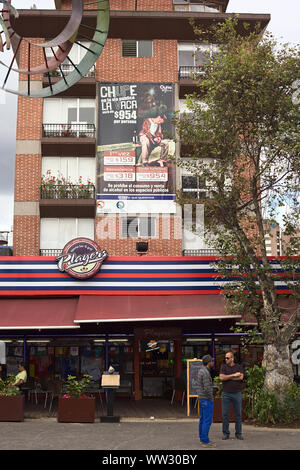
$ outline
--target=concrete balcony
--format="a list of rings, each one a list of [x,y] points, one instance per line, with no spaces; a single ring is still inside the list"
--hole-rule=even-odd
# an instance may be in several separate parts
[[[54,185],[46,187],[46,186],[41,187],[40,200],[40,217],[66,217],[89,218],[95,217],[96,209],[95,185],[65,185]]]
[[[41,139],[42,152],[44,156],[51,155],[51,156],[62,155],[68,156],[69,155],[76,155],[95,156],[96,150],[96,129],[94,124],[88,124],[48,123],[42,125],[42,141]]]

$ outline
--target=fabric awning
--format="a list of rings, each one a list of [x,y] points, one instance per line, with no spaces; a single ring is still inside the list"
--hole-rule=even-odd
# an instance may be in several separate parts
[[[223,295],[187,295],[157,296],[153,295],[137,296],[132,295],[112,296],[94,296],[82,295],[79,300],[74,322],[79,323],[130,321],[173,320],[204,319],[233,318],[239,318],[238,316],[226,315]]]
[[[0,299],[0,329],[50,329],[73,328],[78,328],[79,326],[74,324],[74,318],[78,302],[78,298],[44,299]]]

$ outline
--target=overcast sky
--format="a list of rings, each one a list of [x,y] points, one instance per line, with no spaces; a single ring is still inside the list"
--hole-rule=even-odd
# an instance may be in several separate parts
[[[16,96],[4,92],[0,90],[0,232],[12,229],[13,217],[14,166],[15,149]],[[230,0],[227,11],[229,12],[252,13],[267,13],[271,14],[271,20],[268,28],[280,42],[299,44],[300,40],[300,30],[299,26],[300,10],[300,0]],[[39,8],[45,9],[50,8],[54,8],[54,0],[12,0],[12,4],[18,9],[25,8],[29,8],[34,4]],[[5,68],[0,63],[0,86],[2,85],[5,74]],[[7,54],[0,53],[0,60],[8,62],[9,58]]]

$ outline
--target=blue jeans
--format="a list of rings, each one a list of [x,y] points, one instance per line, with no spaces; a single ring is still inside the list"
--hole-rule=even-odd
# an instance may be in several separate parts
[[[234,410],[235,422],[235,435],[242,435],[242,396],[241,392],[234,393],[230,393],[222,392],[222,428],[223,434],[228,435],[230,434],[229,427],[230,405],[232,401]]]
[[[199,432],[199,437],[201,442],[207,445],[210,441],[208,436],[211,424],[212,424],[213,416],[214,402],[207,399],[203,399],[199,398],[200,409]]]

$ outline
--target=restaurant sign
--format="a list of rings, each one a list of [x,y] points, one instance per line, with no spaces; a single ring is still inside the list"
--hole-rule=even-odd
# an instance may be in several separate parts
[[[63,249],[61,254],[56,258],[58,268],[61,272],[65,272],[77,279],[86,279],[95,275],[99,270],[104,260],[107,258],[108,254],[105,250],[101,250],[95,242],[87,238],[80,237],[72,240],[67,243]]]

